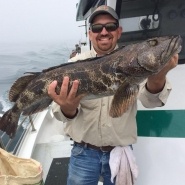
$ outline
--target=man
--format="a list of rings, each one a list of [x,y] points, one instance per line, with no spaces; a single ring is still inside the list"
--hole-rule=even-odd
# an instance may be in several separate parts
[[[70,54],[70,58],[77,56],[76,55],[81,53],[81,48],[77,43],[75,46],[75,50],[72,50],[72,53]]]
[[[81,52],[81,47],[77,44],[75,45],[76,49],[76,51],[79,55]]]
[[[52,108],[54,114],[57,119],[65,122],[65,132],[74,140],[74,144],[71,155],[68,173],[68,185],[96,185],[101,175],[103,178],[104,185],[113,185],[110,179],[111,175],[109,163],[110,153],[115,146],[129,146],[136,142],[137,136],[136,120],[135,118],[137,110],[136,102],[125,114],[118,118],[111,118],[109,115],[109,110],[112,99],[112,97],[108,97],[92,100],[83,100],[81,96],[75,96],[78,89],[79,80],[75,80],[69,93],[68,92],[69,77],[64,77],[62,85],[60,95],[56,94],[55,89],[57,82],[55,81],[51,83],[48,89],[48,93],[55,103],[53,103]],[[91,51],[76,56],[69,61],[74,61],[91,57],[101,56],[111,52],[112,51],[117,48],[117,40],[121,37],[122,29],[119,25],[118,20],[118,16],[112,8],[103,5],[97,8],[92,14],[89,19],[90,26],[89,37],[92,43],[92,47]],[[178,59],[178,55],[175,55],[164,68],[160,73],[149,77],[145,84],[141,85],[140,92],[140,96],[138,97],[144,106],[149,107],[163,106],[166,102],[166,100],[171,90],[171,87],[169,83],[166,79],[166,73],[177,65]]]

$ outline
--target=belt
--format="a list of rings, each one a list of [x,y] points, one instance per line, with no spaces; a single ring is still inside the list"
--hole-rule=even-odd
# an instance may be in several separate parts
[[[86,143],[82,141],[81,143],[75,142],[74,141],[74,145],[79,145],[84,147],[89,148],[100,151],[105,152],[109,152],[116,147],[112,146],[103,146],[99,147],[88,143]]]

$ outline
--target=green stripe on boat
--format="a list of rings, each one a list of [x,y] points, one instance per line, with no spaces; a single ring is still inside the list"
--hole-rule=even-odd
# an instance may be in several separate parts
[[[136,118],[137,118],[138,134],[138,136],[153,137],[168,137],[185,138],[185,110],[149,110],[145,111],[138,111]]]

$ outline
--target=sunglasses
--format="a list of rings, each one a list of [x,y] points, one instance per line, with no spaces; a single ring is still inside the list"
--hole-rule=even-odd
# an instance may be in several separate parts
[[[90,26],[92,32],[94,33],[98,33],[102,32],[103,28],[104,28],[108,31],[106,32],[111,32],[116,30],[119,26],[119,24],[117,23],[109,23],[105,24],[95,24]]]

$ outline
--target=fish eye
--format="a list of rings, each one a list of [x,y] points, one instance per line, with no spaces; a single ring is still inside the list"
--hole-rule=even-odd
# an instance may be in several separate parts
[[[150,45],[151,46],[156,46],[158,43],[157,39],[152,39],[148,40],[148,42]]]

